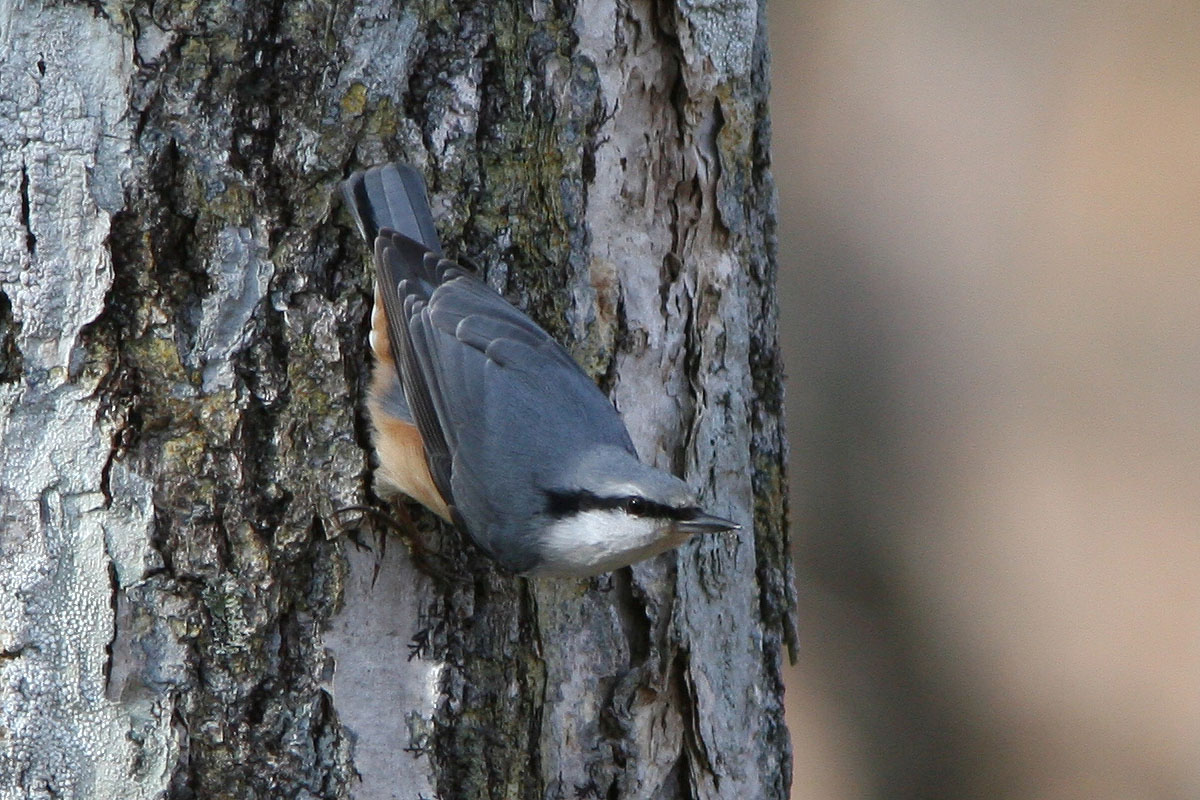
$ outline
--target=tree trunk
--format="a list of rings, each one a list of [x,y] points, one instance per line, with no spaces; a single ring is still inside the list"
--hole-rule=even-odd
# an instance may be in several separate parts
[[[763,6],[751,2],[430,0],[406,5],[320,0],[65,3],[5,0],[0,18],[0,424],[0,797],[363,798],[786,797],[790,773],[779,669],[793,595],[785,549],[781,371],[776,339],[773,189],[768,168],[767,71]],[[424,169],[444,241],[565,343],[620,407],[643,457],[686,476],[713,510],[745,523],[739,536],[699,538],[673,553],[595,581],[527,580],[502,574],[460,537],[411,506],[415,528],[440,567],[425,575],[399,538],[334,512],[349,505],[375,504],[363,398],[369,363],[365,341],[371,284],[365,249],[333,195],[348,170],[399,157]]]

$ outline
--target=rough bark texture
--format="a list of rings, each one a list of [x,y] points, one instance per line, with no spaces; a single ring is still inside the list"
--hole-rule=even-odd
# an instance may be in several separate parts
[[[792,597],[784,529],[782,379],[775,332],[772,182],[768,171],[764,10],[755,2],[381,2],[8,2],[0,8],[0,633],[0,797],[358,798],[785,797],[790,776],[779,671]],[[425,168],[444,241],[483,267],[489,281],[561,338],[618,402],[643,457],[685,474],[717,512],[747,523],[739,537],[707,538],[601,581],[530,581],[501,574],[465,542],[413,508],[416,529],[454,581],[423,576],[396,537],[334,525],[334,510],[374,499],[362,400],[369,367],[364,343],[370,283],[362,245],[331,198],[349,168],[401,157]]]

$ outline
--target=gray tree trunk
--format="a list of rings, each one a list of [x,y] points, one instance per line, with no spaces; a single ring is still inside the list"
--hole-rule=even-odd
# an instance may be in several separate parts
[[[782,380],[776,336],[773,190],[769,172],[764,8],[755,0],[653,0],[350,2],[319,0],[73,3],[3,0],[0,16],[0,798],[363,798],[786,797],[789,741],[782,722],[780,660],[788,634],[791,587],[784,540]],[[746,523],[739,537],[706,537],[653,561],[596,581],[530,581],[501,574],[467,544],[413,508],[416,529],[460,581],[428,577],[414,567],[401,538],[334,525],[335,510],[374,499],[363,407],[370,276],[364,250],[332,192],[350,168],[402,157],[425,169],[445,242],[481,265],[490,281],[560,337],[616,400],[644,457],[686,475],[716,511]]]

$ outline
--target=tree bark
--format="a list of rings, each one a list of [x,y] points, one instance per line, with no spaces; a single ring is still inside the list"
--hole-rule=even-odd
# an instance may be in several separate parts
[[[774,193],[769,171],[764,7],[737,0],[386,3],[321,0],[45,3],[7,1],[0,19],[0,467],[0,797],[387,798],[786,797],[790,774],[779,664],[790,634],[791,576],[785,548],[781,368],[775,333]],[[642,457],[686,476],[713,510],[745,524],[739,536],[701,538],[673,553],[595,581],[526,580],[502,574],[458,535],[411,506],[415,530],[439,568],[418,570],[400,538],[335,513],[347,505],[384,505],[373,495],[363,397],[370,364],[365,343],[371,284],[365,249],[333,198],[336,183],[352,169],[399,157],[424,169],[444,241],[567,345],[621,408]]]

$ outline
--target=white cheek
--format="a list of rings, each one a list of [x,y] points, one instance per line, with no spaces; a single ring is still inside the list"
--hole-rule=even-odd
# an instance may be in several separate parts
[[[619,568],[655,555],[681,543],[683,539],[671,535],[669,526],[654,518],[635,517],[611,510],[590,510],[552,522],[544,531],[541,543],[543,561],[532,573],[553,576],[588,576]]]
[[[378,355],[379,352],[379,338],[375,330],[371,330],[368,337],[370,350]]]

